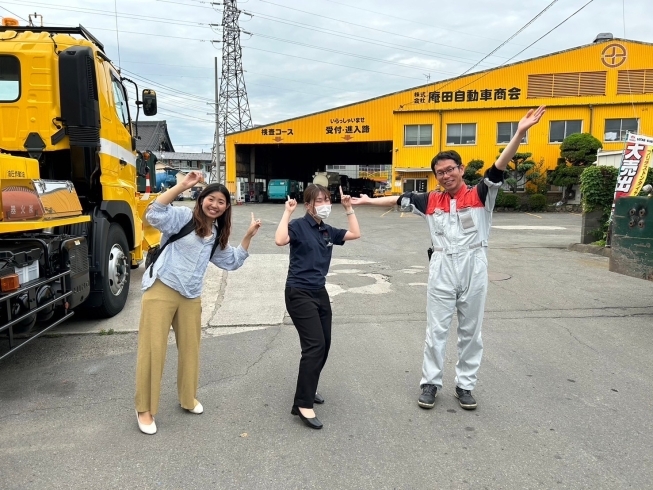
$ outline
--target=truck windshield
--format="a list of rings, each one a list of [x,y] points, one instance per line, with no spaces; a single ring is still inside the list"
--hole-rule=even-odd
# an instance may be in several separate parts
[[[18,100],[20,96],[20,64],[18,59],[14,56],[0,55],[0,102],[13,102]]]

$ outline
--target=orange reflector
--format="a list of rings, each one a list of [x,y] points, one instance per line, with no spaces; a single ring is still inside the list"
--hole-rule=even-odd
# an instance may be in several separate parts
[[[7,293],[16,290],[20,287],[19,278],[18,274],[11,274],[0,278],[0,288],[3,293]]]
[[[20,25],[18,20],[13,18],[5,17],[3,18],[2,19],[2,25],[5,26],[18,26]]]

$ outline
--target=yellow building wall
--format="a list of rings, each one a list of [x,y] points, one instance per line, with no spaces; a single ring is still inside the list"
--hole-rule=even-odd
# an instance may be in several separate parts
[[[227,165],[227,182],[235,182],[235,147],[241,144],[339,143],[367,141],[393,141],[393,164],[394,182],[403,175],[410,178],[410,174],[400,169],[430,168],[430,161],[438,151],[454,149],[460,153],[465,163],[474,158],[484,160],[487,166],[491,165],[503,145],[497,145],[497,122],[518,122],[529,108],[547,104],[547,112],[540,124],[531,130],[526,144],[520,147],[520,152],[531,152],[536,161],[543,159],[547,168],[554,168],[559,157],[559,143],[549,143],[549,125],[552,120],[583,120],[582,132],[590,132],[602,142],[605,150],[620,150],[624,143],[603,141],[605,118],[639,118],[639,133],[653,135],[653,45],[618,39],[585,46],[491,70],[454,79],[437,82],[354,104],[229,135],[226,141]],[[477,123],[477,139],[474,145],[446,146],[446,125],[452,123]],[[408,124],[433,124],[433,145],[421,147],[404,146],[404,127]],[[636,89],[642,76],[647,77],[639,93],[617,95],[619,71],[649,70],[644,74],[633,74],[632,80]],[[540,92],[535,96],[529,86],[529,76],[541,75],[545,78],[555,75],[556,97],[542,96],[542,77],[538,77]],[[584,73],[579,83],[570,82],[569,73]],[[598,90],[602,76],[605,80],[605,91]],[[435,187],[435,178],[429,178],[429,190]],[[445,101],[445,92],[450,92],[451,101]],[[489,96],[489,100],[482,100],[484,91]],[[464,99],[456,102],[455,96]]]

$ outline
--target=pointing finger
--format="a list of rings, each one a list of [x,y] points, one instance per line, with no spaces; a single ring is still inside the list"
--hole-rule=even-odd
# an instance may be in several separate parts
[[[339,186],[339,190],[341,197],[343,194],[342,186]]]
[[[252,221],[255,221],[254,215],[252,211],[251,216]]]

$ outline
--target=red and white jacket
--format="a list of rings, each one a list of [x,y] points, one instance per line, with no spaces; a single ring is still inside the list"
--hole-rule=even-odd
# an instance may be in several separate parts
[[[494,165],[486,171],[483,179],[475,186],[463,186],[453,198],[448,192],[433,191],[425,193],[406,193],[399,197],[397,204],[401,205],[402,211],[412,212],[425,218],[429,227],[434,250],[448,254],[461,253],[480,247],[486,247],[490,232],[492,215],[498,191],[503,183],[503,172],[498,170]]]

